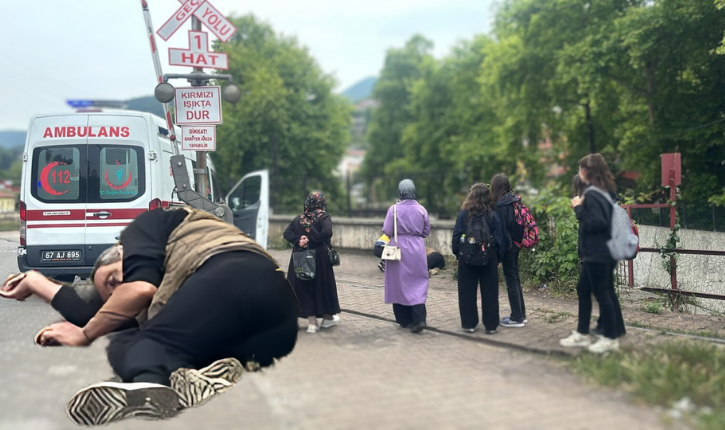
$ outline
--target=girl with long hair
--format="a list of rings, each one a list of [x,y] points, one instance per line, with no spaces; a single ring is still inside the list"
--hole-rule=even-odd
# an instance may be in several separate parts
[[[511,315],[500,320],[500,325],[504,327],[524,327],[526,320],[526,313],[519,273],[518,259],[520,248],[514,242],[515,240],[520,242],[523,238],[516,235],[523,234],[523,229],[516,229],[514,204],[522,199],[514,193],[507,176],[503,174],[496,174],[491,181],[492,198],[495,203],[496,211],[499,215],[506,240],[505,244],[501,244],[505,249],[502,262],[503,270],[506,282],[508,297],[511,309]]]
[[[453,230],[452,249],[458,260],[458,283],[459,309],[462,327],[465,332],[471,333],[475,331],[479,322],[477,308],[477,291],[480,284],[481,295],[482,321],[487,335],[496,333],[499,322],[498,279],[498,265],[503,257],[506,240],[498,215],[494,209],[494,205],[489,188],[484,183],[477,183],[472,186],[462,206]],[[473,235],[476,224],[480,231],[488,231],[488,243],[478,244]],[[478,255],[475,259],[466,254],[462,247],[466,250],[481,250],[486,256]]]
[[[579,241],[578,245],[582,266],[577,288],[579,306],[578,315],[578,328],[568,337],[560,340],[561,345],[567,347],[588,347],[590,352],[601,353],[618,349],[619,345],[617,338],[625,334],[624,324],[620,305],[614,289],[614,268],[616,263],[610,255],[607,242],[611,237],[612,205],[597,189],[614,196],[616,189],[613,176],[601,154],[590,154],[579,161],[579,177],[587,186],[582,196],[575,196],[571,201],[579,223]],[[590,321],[592,309],[591,294],[598,301],[600,312],[599,324],[602,334],[593,345],[590,339]]]

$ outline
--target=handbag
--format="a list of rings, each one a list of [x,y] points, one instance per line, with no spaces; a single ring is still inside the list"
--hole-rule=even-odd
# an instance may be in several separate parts
[[[292,253],[293,263],[295,274],[296,277],[301,280],[314,280],[316,275],[315,254],[315,250],[305,249],[305,250]]]
[[[335,249],[331,246],[328,246],[326,242],[323,241],[324,246],[327,248],[329,261],[331,266],[339,266],[340,264],[340,259],[339,255]],[[315,229],[318,233],[319,233],[319,230]]]
[[[401,249],[397,246],[398,242],[397,231],[397,203],[394,207],[394,240],[396,245],[394,246],[387,244],[384,246],[382,254],[381,259],[386,260],[401,261]]]
[[[339,266],[341,262],[340,263],[340,259],[339,255],[335,249],[330,246],[328,247],[326,243],[325,245],[328,251],[328,256],[330,263],[331,266]]]

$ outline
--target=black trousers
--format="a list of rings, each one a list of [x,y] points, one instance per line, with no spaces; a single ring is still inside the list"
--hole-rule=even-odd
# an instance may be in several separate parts
[[[136,328],[113,334],[107,350],[108,360],[116,374],[125,382],[154,382],[168,385],[170,373],[179,368],[202,368],[221,358],[234,357],[244,364],[252,360],[265,367],[292,351],[297,340],[299,307],[295,296],[282,271],[277,270],[276,264],[263,256],[247,252],[231,252],[217,255],[211,258],[186,280],[159,313]]]
[[[591,296],[593,294],[599,305],[600,314],[599,325],[605,337],[615,339],[626,333],[620,304],[614,288],[613,265],[604,263],[583,262],[577,289],[579,306],[577,332],[584,334],[589,334],[592,306]]]
[[[509,302],[511,309],[510,319],[519,322],[523,321],[526,317],[525,304],[519,274],[518,258],[520,249],[515,245],[505,253],[502,262],[503,270],[506,282]]]
[[[486,330],[496,330],[499,324],[498,279],[498,263],[494,256],[486,266],[471,266],[459,261],[458,266],[458,288],[459,308],[462,326],[465,329],[477,327],[479,321],[477,307],[477,291],[480,283],[481,297],[482,321]]]
[[[393,304],[393,309],[396,321],[400,326],[406,328],[420,322],[425,323],[427,315],[426,304],[411,305]]]

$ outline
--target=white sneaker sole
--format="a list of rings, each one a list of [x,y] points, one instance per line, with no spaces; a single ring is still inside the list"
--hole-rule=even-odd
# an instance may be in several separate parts
[[[149,383],[126,383],[104,382],[86,387],[75,394],[68,403],[66,411],[70,419],[80,425],[103,425],[129,418],[140,418],[158,420],[170,418],[178,414],[180,409],[179,394],[171,388],[162,385]]]
[[[341,322],[340,321],[338,318],[337,320],[324,320],[322,324],[321,323],[320,328],[324,328],[323,329],[332,327],[337,325]],[[328,323],[327,321],[328,321],[330,322]]]

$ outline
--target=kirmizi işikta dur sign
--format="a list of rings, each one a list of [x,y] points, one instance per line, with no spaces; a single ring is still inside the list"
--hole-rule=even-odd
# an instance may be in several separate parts
[[[180,125],[197,125],[222,124],[221,107],[221,92],[219,86],[205,86],[203,87],[189,87],[175,88],[175,101],[176,123]]]

